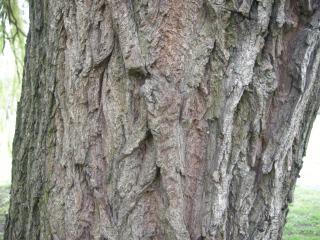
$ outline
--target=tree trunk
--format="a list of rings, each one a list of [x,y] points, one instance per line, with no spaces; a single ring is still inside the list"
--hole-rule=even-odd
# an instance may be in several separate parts
[[[164,239],[168,240],[281,239],[289,202],[298,176],[309,135],[320,101],[319,65],[320,61],[320,4],[318,0],[84,0],[66,1],[30,0],[30,22],[22,95],[19,105],[13,151],[13,171],[10,212],[7,221],[5,239],[14,240],[52,239],[57,240],[95,239],[121,240]]]

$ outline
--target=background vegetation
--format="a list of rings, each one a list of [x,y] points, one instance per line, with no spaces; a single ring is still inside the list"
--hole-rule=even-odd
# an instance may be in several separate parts
[[[8,210],[9,202],[11,163],[11,149],[13,136],[14,132],[16,107],[18,99],[20,98],[21,80],[23,65],[25,46],[26,35],[28,23],[28,3],[24,0],[0,0],[0,239],[3,239],[3,233],[5,220],[5,216]]]
[[[0,184],[2,184],[10,182],[11,162],[11,148],[15,124],[15,115],[17,102],[20,96],[21,82],[21,78],[23,66],[25,43],[28,24],[28,3],[24,0],[0,0],[0,153]]]
[[[289,213],[287,219],[287,223],[285,229],[284,236],[284,240],[319,240],[320,238],[320,191],[314,190],[303,189],[302,187],[297,187],[295,191],[294,197],[295,197],[293,204],[291,204]]]

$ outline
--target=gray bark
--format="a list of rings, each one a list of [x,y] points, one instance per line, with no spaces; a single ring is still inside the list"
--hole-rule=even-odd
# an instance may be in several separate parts
[[[18,108],[17,124],[13,150],[13,172],[10,210],[6,227],[5,240],[50,239],[56,240],[97,239],[119,240],[134,239],[200,240],[205,239],[237,239],[272,240],[281,239],[289,202],[298,176],[313,120],[319,107],[320,17],[320,3],[316,0],[131,0],[81,0],[68,1],[30,0],[30,22],[22,95]]]

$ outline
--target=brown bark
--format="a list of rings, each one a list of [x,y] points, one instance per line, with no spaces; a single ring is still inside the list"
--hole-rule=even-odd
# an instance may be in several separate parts
[[[140,239],[196,240],[205,239],[280,239],[295,182],[302,164],[302,158],[315,115],[319,107],[320,9],[318,0],[197,0],[130,0],[37,1],[30,0],[30,13],[31,18],[21,99],[19,103],[16,132],[14,141],[11,203],[5,238],[9,240],[38,239],[70,240],[81,239],[107,239],[111,240]]]

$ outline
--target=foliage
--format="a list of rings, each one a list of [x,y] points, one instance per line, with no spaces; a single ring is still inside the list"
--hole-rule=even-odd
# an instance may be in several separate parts
[[[23,67],[23,62],[25,49],[24,48],[26,37],[25,31],[27,23],[23,19],[21,6],[22,0],[18,1],[19,0],[0,0],[0,53],[3,53],[6,44],[9,43],[11,51],[12,51],[15,57],[16,68],[17,72],[17,76],[13,79],[11,92],[6,94],[10,94],[13,96],[17,96],[19,92],[18,90],[20,87],[21,72]]]
[[[23,48],[24,42],[26,36],[24,32],[24,24],[21,15],[21,11],[18,4],[18,0],[0,0],[0,50],[3,51],[6,41],[8,41],[14,51]],[[18,54],[22,52],[20,51],[15,53]]]
[[[0,138],[1,145],[0,150],[3,154],[0,161],[4,161],[4,155],[9,155],[3,152],[3,151],[11,153],[11,145],[14,128],[14,123],[16,108],[16,103],[20,96],[21,82],[21,74],[23,67],[24,54],[25,50],[24,48],[26,37],[26,30],[27,22],[22,11],[23,5],[27,4],[26,0],[0,0],[0,54],[2,55],[0,61],[1,66],[0,71]]]
[[[310,190],[297,187],[295,191],[295,198],[293,203],[289,208],[290,210],[287,219],[287,223],[285,227],[284,236],[283,240],[316,240],[320,239],[320,204],[319,206],[320,198],[320,191]]]
[[[10,152],[13,131],[9,131],[8,129],[12,128],[16,106],[16,102],[20,95],[21,73],[23,67],[24,51],[24,47],[26,36],[25,31],[27,24],[23,19],[23,16],[21,10],[21,6],[22,0],[0,0],[0,54],[6,53],[1,61],[2,69],[7,69],[5,68],[13,69],[13,71],[9,73],[5,73],[1,72],[0,79],[0,136],[4,138],[8,137],[7,141],[1,141],[6,143]],[[0,239],[3,239],[3,234],[5,219],[5,214],[7,213],[9,206],[9,199],[10,185],[0,185]],[[2,153],[0,163],[2,166],[5,155],[1,147]],[[6,54],[10,51],[15,57],[11,57]],[[10,49],[5,52],[5,47]],[[15,68],[11,65],[15,62]]]
[[[22,0],[0,0],[0,53],[4,53],[3,52],[7,43],[9,43],[11,51],[14,55],[16,64],[17,76],[13,79],[12,84],[13,85],[12,90],[9,94],[17,96],[19,91],[18,90],[20,87],[21,72],[23,67],[24,54],[25,50],[24,48],[26,37],[25,31],[27,23],[23,19],[21,6]]]

